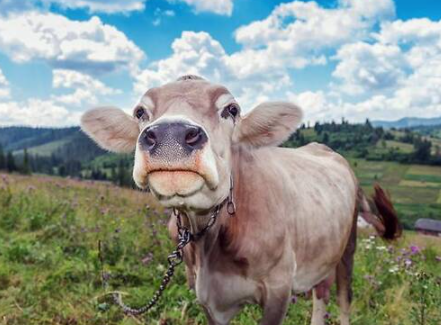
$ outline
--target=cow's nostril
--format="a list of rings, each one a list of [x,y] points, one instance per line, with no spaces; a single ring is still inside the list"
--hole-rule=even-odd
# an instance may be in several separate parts
[[[157,137],[154,130],[147,130],[144,135],[145,143],[150,147],[154,147],[157,142]]]
[[[185,139],[186,144],[190,146],[192,146],[197,145],[200,141],[202,137],[201,134],[201,129],[198,127],[189,127],[186,132]]]

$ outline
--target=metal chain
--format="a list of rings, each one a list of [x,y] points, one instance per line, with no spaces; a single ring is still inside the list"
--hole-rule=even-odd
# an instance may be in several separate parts
[[[233,199],[233,178],[231,174],[230,179],[230,189],[229,196],[221,204],[217,205],[206,226],[196,234],[192,234],[190,230],[182,224],[182,214],[178,209],[174,209],[173,212],[177,218],[178,238],[178,243],[176,248],[167,258],[169,266],[163,278],[160,286],[151,299],[146,305],[138,308],[134,308],[127,305],[123,302],[121,293],[117,292],[111,293],[114,303],[120,307],[126,315],[140,315],[145,313],[155,306],[158,301],[159,300],[174,274],[175,268],[183,262],[183,248],[192,241],[197,241],[214,225],[221,210],[226,201],[227,203],[227,211],[231,217],[235,214],[235,205]],[[108,282],[111,277],[111,275],[102,270],[101,275],[103,286],[106,292],[109,286]],[[98,241],[99,260],[103,269],[104,264],[101,241]]]

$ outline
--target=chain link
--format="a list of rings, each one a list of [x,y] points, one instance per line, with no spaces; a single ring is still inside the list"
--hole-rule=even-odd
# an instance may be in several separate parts
[[[183,249],[192,241],[197,241],[214,225],[221,210],[225,203],[227,203],[227,211],[231,217],[235,214],[235,205],[233,199],[233,178],[231,174],[230,179],[230,192],[228,197],[221,204],[217,205],[206,226],[196,234],[192,234],[190,230],[182,224],[182,213],[177,209],[172,210],[177,219],[178,239],[178,243],[175,250],[167,257],[169,266],[162,280],[161,284],[149,302],[144,306],[137,308],[130,307],[123,302],[121,293],[117,292],[110,293],[112,296],[114,303],[120,307],[126,315],[140,315],[145,313],[155,306],[169,283],[175,271],[175,267],[179,265],[183,262]],[[106,292],[108,290],[109,286],[108,282],[111,277],[111,274],[102,270],[101,275],[103,286]],[[99,259],[103,269],[104,264],[101,241],[99,240],[98,245]]]

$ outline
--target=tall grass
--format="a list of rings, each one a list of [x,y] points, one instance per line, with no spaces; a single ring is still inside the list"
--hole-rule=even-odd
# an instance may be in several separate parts
[[[113,274],[112,287],[126,294],[126,300],[135,306],[147,301],[159,285],[167,264],[166,258],[173,247],[167,232],[167,211],[163,211],[147,194],[107,185],[45,177],[28,177],[0,175],[0,325],[46,324],[164,324],[207,324],[195,296],[187,287],[183,267],[180,267],[157,307],[146,316],[137,318],[125,316],[111,302],[101,286],[100,273],[102,269],[97,250],[98,240],[104,240],[104,269]],[[421,237],[408,233],[407,238],[391,246],[369,235],[360,235],[356,258],[354,284],[353,324],[409,324],[433,325],[441,323],[441,278],[441,240]],[[285,324],[309,324],[311,313],[311,300],[302,295],[294,298]],[[255,324],[261,315],[259,307],[249,306],[234,320],[233,324]],[[329,305],[328,324],[338,324],[338,309],[334,298]]]

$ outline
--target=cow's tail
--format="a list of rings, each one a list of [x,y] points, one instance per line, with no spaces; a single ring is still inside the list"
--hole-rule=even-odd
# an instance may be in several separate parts
[[[398,219],[397,214],[389,197],[381,187],[375,183],[374,188],[375,192],[370,199],[367,197],[361,188],[359,188],[358,195],[358,200],[359,212],[365,221],[372,225],[383,239],[390,240],[394,240],[401,236],[402,232],[402,227]]]

